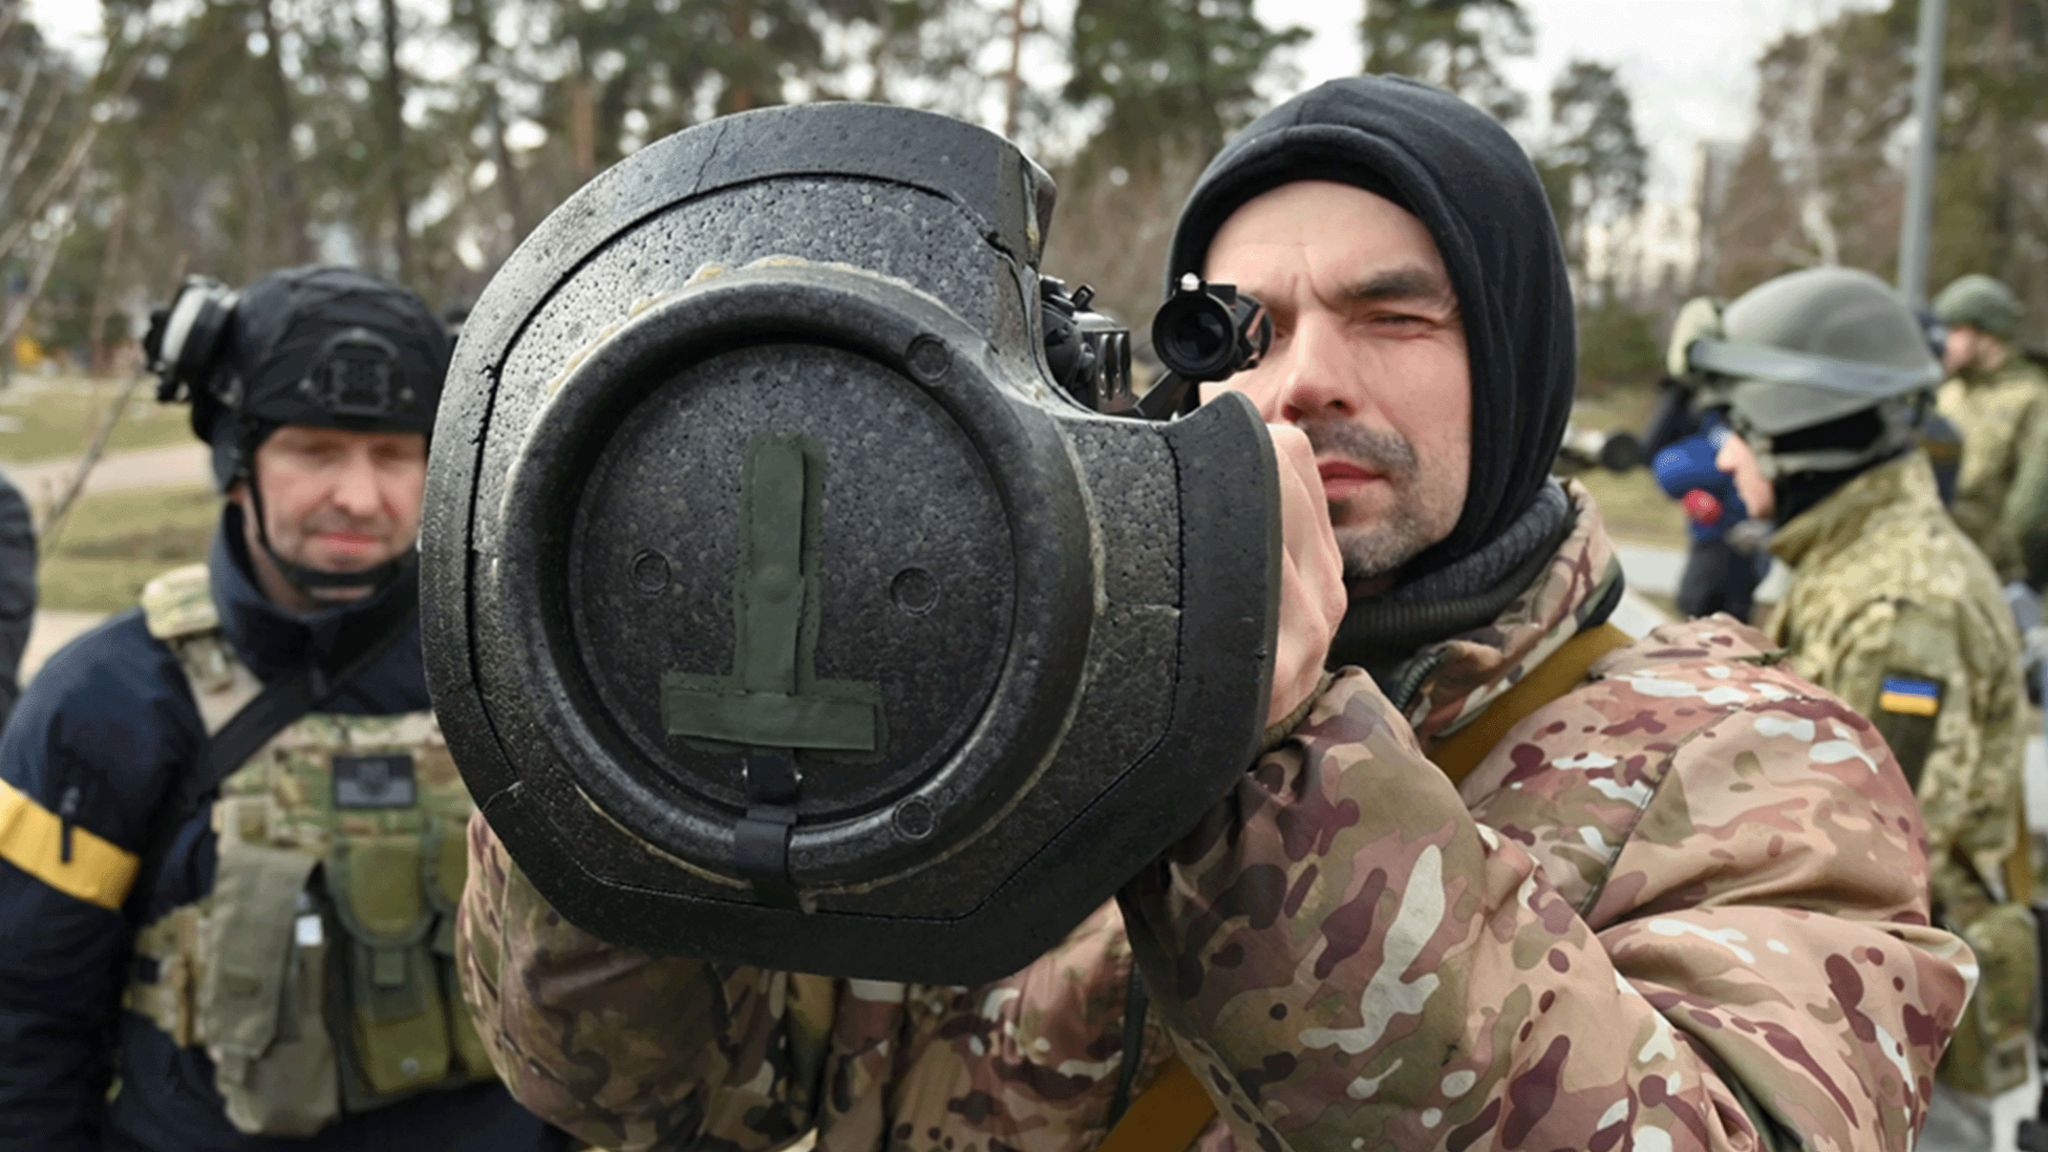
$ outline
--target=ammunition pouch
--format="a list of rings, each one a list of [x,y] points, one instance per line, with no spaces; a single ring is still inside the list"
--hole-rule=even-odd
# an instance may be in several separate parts
[[[453,958],[454,916],[465,874],[460,829],[437,817],[426,834],[371,835],[338,839],[327,857],[240,837],[236,832],[264,826],[248,809],[268,806],[267,797],[238,797],[222,801],[216,886],[206,903],[176,910],[138,934],[136,949],[150,975],[130,984],[126,1005],[155,1023],[180,1046],[203,1046],[216,1067],[216,1084],[235,1129],[249,1135],[307,1136],[346,1112],[364,1112],[425,1091],[486,1079],[494,1074],[459,992]]]
[[[319,862],[315,856],[234,837],[231,823],[219,842],[216,886],[205,910],[199,916],[194,963],[204,958],[194,1000],[192,1032],[213,1062],[228,1118],[239,1132],[304,1137],[316,1132],[339,1115],[334,1048],[323,1019],[327,958],[324,932],[300,931],[301,898]]]

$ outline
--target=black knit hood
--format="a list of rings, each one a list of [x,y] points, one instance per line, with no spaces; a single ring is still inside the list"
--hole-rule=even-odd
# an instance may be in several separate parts
[[[1489,116],[1445,92],[1401,78],[1371,76],[1332,81],[1283,104],[1248,127],[1210,164],[1184,209],[1170,250],[1168,284],[1203,268],[1210,244],[1226,218],[1250,200],[1285,183],[1326,180],[1350,184],[1390,199],[1423,221],[1442,255],[1463,314],[1473,390],[1470,473],[1465,507],[1450,536],[1417,557],[1400,575],[1404,583],[1446,568],[1498,539],[1530,511],[1547,483],[1569,414],[1577,368],[1572,300],[1563,254],[1547,199],[1533,165],[1516,141]]]

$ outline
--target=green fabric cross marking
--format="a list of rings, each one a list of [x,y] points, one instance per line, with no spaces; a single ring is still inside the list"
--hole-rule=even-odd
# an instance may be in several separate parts
[[[735,577],[735,668],[727,677],[710,678],[672,671],[663,675],[661,707],[667,734],[752,747],[854,752],[878,751],[881,729],[878,684],[812,682],[807,669],[817,633],[819,574],[816,509],[811,499],[813,462],[797,439],[763,435],[750,442],[742,482],[740,567]]]

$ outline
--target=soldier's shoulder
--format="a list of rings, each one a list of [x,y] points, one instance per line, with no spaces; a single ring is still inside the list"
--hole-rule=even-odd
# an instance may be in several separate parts
[[[1664,795],[1693,811],[1726,814],[1732,822],[1782,801],[1782,789],[1807,778],[1816,744],[1839,741],[1842,756],[1873,766],[1886,757],[1880,740],[1843,703],[1778,664],[1778,651],[1763,634],[1726,616],[1663,626],[1594,663],[1585,681],[1517,726],[1460,791],[1479,820],[1531,852],[1563,897],[1586,909],[1607,890],[1627,846],[1644,841],[1670,849],[1690,837],[1688,820],[1646,822],[1645,814]],[[1702,860],[1711,852],[1703,838],[1699,850],[1679,854],[1686,860]],[[1892,800],[1911,804],[1902,784]]]
[[[2042,354],[2029,351],[2014,356],[2008,368],[2008,373],[2012,379],[2033,384],[2048,391],[2048,359],[2044,359]]]
[[[82,741],[97,745],[120,744],[122,732],[145,734],[174,711],[160,706],[185,695],[175,656],[150,634],[139,608],[116,615],[78,637],[53,654],[29,682],[7,723],[7,735],[31,738],[32,732],[54,730],[64,742]]]
[[[1782,654],[1764,633],[1724,615],[1664,625],[1593,663],[1581,684],[1536,712],[1522,726],[1522,735],[1503,744],[1528,743],[1558,755],[1575,756],[1582,749],[1597,748],[1602,757],[1658,759],[1694,733],[1733,712],[1808,700],[1833,699],[1779,665]]]
[[[1795,573],[1795,584],[1809,597],[1817,593],[1848,602],[1924,597],[1947,598],[1990,588],[1996,597],[1997,580],[1989,561],[1942,508],[1901,503],[1869,517],[1857,538],[1840,551]]]
[[[1783,653],[1762,631],[1722,614],[1704,618],[1663,624],[1594,663],[1589,675],[1593,683],[1649,672],[1722,681],[1751,678],[1769,672]]]
[[[1783,652],[1761,631],[1722,614],[1713,617],[1662,625],[1631,644],[1605,656],[1590,668],[1585,682],[1547,709],[1589,709],[1604,715],[1635,717],[1642,723],[1647,748],[1673,747],[1691,732],[1713,724],[1735,712],[1765,710],[1792,704],[1813,703],[1840,706],[1836,699],[1782,665]],[[1605,730],[1604,736],[1623,734],[1618,730]]]
[[[206,564],[192,564],[170,570],[150,580],[143,588],[140,599],[140,612],[150,635],[161,640],[170,640],[204,633],[218,628],[219,618],[212,597],[211,578]]]
[[[30,683],[58,686],[77,682],[104,683],[110,680],[134,680],[139,672],[147,679],[157,668],[175,666],[175,655],[153,636],[140,608],[114,614],[64,645],[48,659]]]

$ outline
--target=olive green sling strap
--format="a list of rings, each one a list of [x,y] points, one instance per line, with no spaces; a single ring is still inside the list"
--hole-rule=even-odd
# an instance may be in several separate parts
[[[1590,668],[1602,657],[1633,642],[1627,634],[1612,624],[1603,624],[1574,636],[1457,733],[1437,744],[1431,759],[1455,785],[1461,782],[1515,725],[1583,683]],[[1097,1152],[1185,1152],[1216,1115],[1216,1104],[1190,1068],[1176,1056],[1166,1062],[1151,1086],[1130,1104]]]

